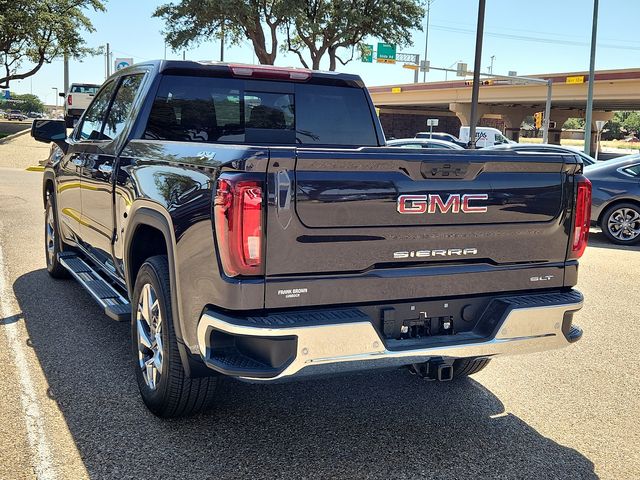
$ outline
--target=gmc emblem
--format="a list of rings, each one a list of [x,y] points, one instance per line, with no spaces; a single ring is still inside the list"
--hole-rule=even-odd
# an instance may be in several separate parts
[[[483,213],[487,212],[487,206],[471,205],[471,202],[483,200],[488,200],[488,194],[451,194],[445,202],[440,195],[434,194],[424,195],[402,195],[398,197],[397,204],[397,211],[402,214],[422,214],[426,213],[433,214],[438,210],[442,213],[473,213]]]

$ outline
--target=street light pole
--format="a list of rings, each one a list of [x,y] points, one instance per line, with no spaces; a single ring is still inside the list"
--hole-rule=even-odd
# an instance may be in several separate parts
[[[428,38],[429,34],[430,12],[430,7],[434,0],[427,0],[427,14],[426,19],[425,40],[424,61],[426,62],[428,59]],[[427,72],[425,70],[423,73],[423,82],[426,82],[426,76]]]
[[[479,0],[478,18],[477,23],[476,41],[474,67],[473,78],[471,108],[470,117],[469,146],[471,149],[475,149],[476,139],[476,132],[479,91],[482,49],[484,22],[486,0]]]
[[[57,110],[58,104],[58,88],[56,87],[52,87],[53,90],[55,90],[55,104]]]
[[[599,0],[594,0],[594,6],[592,24],[591,53],[590,51],[590,66],[588,84],[588,92],[587,105],[585,115],[584,150],[585,154],[590,154],[592,116],[593,102],[593,93],[594,79],[595,61],[597,30],[597,23]]]

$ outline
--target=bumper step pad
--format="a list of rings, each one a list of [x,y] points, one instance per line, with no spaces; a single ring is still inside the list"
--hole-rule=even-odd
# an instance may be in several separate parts
[[[131,306],[127,299],[125,298],[86,262],[77,255],[70,253],[65,253],[60,256],[60,262],[81,285],[89,292],[92,297],[104,310],[105,314],[114,320],[119,321],[128,321],[131,317]]]

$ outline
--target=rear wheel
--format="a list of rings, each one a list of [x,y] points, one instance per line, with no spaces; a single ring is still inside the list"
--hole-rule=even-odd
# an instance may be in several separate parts
[[[601,227],[604,234],[611,242],[621,245],[632,245],[640,242],[640,207],[632,203],[621,203],[610,207],[606,210],[602,218]]]
[[[176,338],[172,315],[169,271],[167,257],[162,255],[148,258],[140,269],[136,280],[133,297],[132,324],[132,352],[137,381],[142,398],[148,409],[158,416],[169,418],[189,415],[200,412],[213,404],[217,379],[213,377],[197,378],[189,378],[183,368]]]
[[[50,276],[54,278],[69,278],[69,273],[59,261],[59,255],[61,252],[61,242],[59,234],[55,204],[55,199],[52,193],[48,192],[45,208],[45,253],[47,270]]]

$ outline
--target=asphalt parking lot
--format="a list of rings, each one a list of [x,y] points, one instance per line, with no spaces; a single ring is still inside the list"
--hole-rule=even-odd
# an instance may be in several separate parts
[[[601,233],[594,233],[581,265],[579,289],[586,295],[585,308],[575,317],[586,333],[580,342],[564,350],[494,360],[484,371],[467,380],[445,383],[423,382],[402,369],[277,385],[253,385],[227,381],[221,384],[219,405],[210,413],[187,419],[163,421],[150,414],[140,401],[129,358],[129,326],[110,321],[74,281],[54,281],[46,274],[43,249],[43,210],[40,192],[41,173],[24,171],[28,164],[37,164],[39,153],[18,162],[9,145],[0,145],[0,427],[0,478],[381,478],[465,478],[640,479],[640,312],[640,247],[620,248],[607,243]]]

